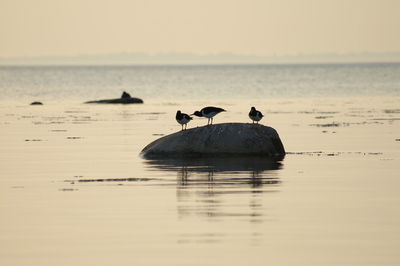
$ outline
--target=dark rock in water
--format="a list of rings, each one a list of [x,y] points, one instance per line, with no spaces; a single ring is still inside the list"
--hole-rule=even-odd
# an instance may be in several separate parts
[[[110,99],[99,100],[91,101],[84,102],[87,103],[108,104],[134,104],[143,103],[143,100],[139,98],[131,97],[130,94],[124,91],[121,96],[120,98]]]
[[[121,96],[121,98],[131,98],[131,95],[128,93],[124,91]]]
[[[138,98],[119,98],[115,99],[108,99],[92,101],[84,102],[86,103],[90,103],[107,104],[130,104],[139,103],[143,103],[143,100]]]
[[[285,155],[285,149],[275,129],[266,126],[243,123],[225,123],[205,126],[177,132],[158,139],[149,144],[143,149],[141,153],[144,157],[149,158],[165,157],[170,156],[176,157],[199,156],[217,156],[222,155],[233,156],[254,155],[267,156],[279,160],[283,159]]]
[[[31,105],[43,105],[43,103],[38,101],[35,101],[30,104]]]

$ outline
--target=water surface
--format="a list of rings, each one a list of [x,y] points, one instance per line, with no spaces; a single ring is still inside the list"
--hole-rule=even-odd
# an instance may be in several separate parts
[[[0,108],[0,212],[0,265],[291,265],[398,265],[400,261],[398,251],[400,244],[399,185],[400,105],[398,65],[372,65],[278,66],[156,67],[56,67],[0,68],[0,88],[2,92]],[[182,127],[173,119],[177,108],[188,113],[206,105],[216,105],[229,110],[215,117],[214,122],[250,122],[247,114],[251,106],[255,106],[267,116],[260,122],[277,129],[288,153],[282,162],[273,162],[264,158],[221,158],[146,160],[139,156],[141,149],[156,138],[178,131]],[[143,97],[144,105],[86,105],[81,103],[87,100],[112,97],[132,88],[134,96]],[[204,126],[208,121],[197,117],[188,127]],[[43,100],[44,106],[29,106],[32,100]]]

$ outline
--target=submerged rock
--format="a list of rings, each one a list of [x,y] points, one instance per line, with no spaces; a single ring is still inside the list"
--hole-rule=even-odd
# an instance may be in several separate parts
[[[276,130],[270,127],[258,124],[236,123],[224,123],[194,128],[177,132],[158,139],[149,144],[142,150],[141,154],[145,157],[164,157],[171,156],[175,157],[198,156],[209,156],[226,155],[230,156],[259,155],[266,156],[280,160],[284,158],[285,154],[285,150],[283,145]]]
[[[134,104],[143,103],[143,100],[139,98],[131,97],[130,94],[124,91],[121,96],[120,98],[111,99],[97,100],[84,102],[87,103],[108,104]]]
[[[30,103],[30,105],[43,105],[43,103],[38,101],[33,101],[35,102]]]

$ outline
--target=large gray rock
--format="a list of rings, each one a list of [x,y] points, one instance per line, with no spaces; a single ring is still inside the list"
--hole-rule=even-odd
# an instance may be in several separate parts
[[[145,157],[160,157],[175,156],[173,157],[231,155],[237,156],[250,155],[258,155],[267,156],[277,159],[282,159],[285,155],[285,150],[277,132],[273,128],[257,124],[237,123],[224,123],[194,128],[177,132],[158,139],[149,144],[142,150],[141,154]]]

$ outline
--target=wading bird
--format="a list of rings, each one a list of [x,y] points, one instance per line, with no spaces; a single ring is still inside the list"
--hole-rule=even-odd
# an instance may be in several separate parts
[[[258,125],[258,121],[259,121],[263,118],[263,114],[259,111],[254,108],[256,107],[251,107],[251,109],[249,113],[249,116],[252,121],[253,119],[253,125],[255,120],[256,121]]]
[[[193,118],[188,115],[184,113],[181,113],[181,112],[179,109],[176,114],[176,120],[180,125],[181,123],[182,129],[183,130],[184,130],[184,126],[185,126],[185,130],[186,130],[187,124],[189,121],[193,119]]]
[[[221,112],[225,111],[227,110],[221,109],[223,108],[209,106],[204,108],[199,111],[195,111],[192,115],[194,115],[200,117],[204,117],[208,118],[208,124],[206,125],[212,124],[214,116]]]

